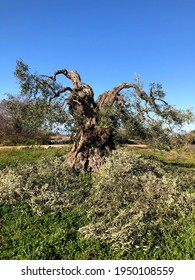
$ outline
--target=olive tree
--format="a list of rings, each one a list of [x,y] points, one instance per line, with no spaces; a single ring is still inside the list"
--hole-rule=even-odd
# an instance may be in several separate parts
[[[147,131],[147,121],[152,120],[156,120],[155,116],[168,123],[172,122],[179,124],[192,119],[192,114],[183,112],[171,106],[164,100],[165,94],[162,89],[162,86],[158,84],[150,84],[149,93],[145,92],[139,83],[122,83],[103,93],[95,101],[94,92],[91,86],[81,80],[79,73],[75,70],[69,71],[65,69],[56,70],[52,75],[45,75],[31,74],[28,65],[24,64],[23,61],[19,60],[16,67],[15,74],[19,80],[21,88],[21,93],[29,98],[39,98],[45,102],[51,119],[55,116],[61,116],[62,112],[66,114],[66,118],[63,118],[64,123],[74,124],[75,131],[73,140],[74,140],[72,148],[67,157],[67,161],[70,166],[78,172],[85,171],[97,172],[100,167],[104,157],[109,155],[115,148],[114,138],[118,124],[119,126],[121,120],[131,121],[130,115],[133,121],[139,124],[143,123]],[[58,75],[62,75],[71,81],[72,86],[64,86],[57,82]],[[129,89],[129,94],[136,96],[136,101],[132,105],[129,99],[123,95],[123,91]],[[57,109],[54,114],[53,107]]]

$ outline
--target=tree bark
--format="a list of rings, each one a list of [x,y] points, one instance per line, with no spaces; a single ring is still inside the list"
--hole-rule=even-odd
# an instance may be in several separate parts
[[[113,139],[112,130],[105,125],[101,125],[101,121],[99,116],[100,112],[98,104],[94,100],[94,94],[92,88],[88,85],[82,82],[81,81],[80,77],[76,71],[71,71],[67,76],[72,80],[73,84],[73,90],[71,94],[68,99],[69,109],[71,113],[75,120],[75,124],[77,127],[77,134],[75,137],[72,149],[71,150],[67,157],[67,161],[70,166],[79,172],[84,171],[88,171],[97,172],[101,165],[103,160],[104,156],[106,156],[115,148]]]
[[[148,96],[145,92],[140,90],[136,84],[129,83],[123,83],[104,93],[99,96],[97,102],[94,101],[94,93],[91,87],[87,84],[82,82],[79,74],[74,70],[69,72],[65,69],[55,71],[53,76],[45,76],[50,79],[52,79],[55,83],[57,75],[62,74],[72,81],[73,87],[72,89],[68,87],[62,88],[56,92],[54,90],[54,96],[50,98],[50,102],[54,98],[58,97],[62,93],[67,91],[71,92],[67,100],[70,112],[74,118],[77,131],[72,148],[67,157],[68,164],[78,172],[86,171],[97,172],[100,167],[101,166],[105,156],[108,156],[115,147],[114,140],[114,129],[111,111],[112,106],[117,102],[123,108],[125,101],[120,95],[120,91],[125,88],[134,88],[139,97],[147,102],[150,100]]]

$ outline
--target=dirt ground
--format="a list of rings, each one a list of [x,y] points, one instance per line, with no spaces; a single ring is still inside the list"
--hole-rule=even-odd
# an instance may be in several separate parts
[[[29,147],[27,148],[31,148],[35,147],[35,148],[39,147],[47,149],[51,147],[52,148],[60,148],[70,146],[67,144],[54,144],[50,145],[39,145],[23,146],[0,146],[0,150],[15,149],[20,149],[25,148]]]
[[[38,147],[47,149],[50,148],[60,148],[67,147],[70,145],[68,144],[53,144],[49,145],[40,145],[24,146],[0,146],[0,150],[16,149],[29,148],[35,147],[36,148]],[[147,146],[148,145],[139,144],[129,144],[127,145],[131,147],[146,148]]]

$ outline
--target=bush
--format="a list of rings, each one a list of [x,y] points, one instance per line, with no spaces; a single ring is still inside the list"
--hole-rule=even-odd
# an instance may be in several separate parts
[[[188,144],[195,145],[195,130],[193,131],[188,132],[185,136],[185,140],[186,144]]]
[[[90,187],[90,176],[84,174],[78,175],[66,165],[64,157],[52,157],[50,158],[46,158],[40,162],[35,164],[19,164],[14,167],[8,167],[0,172],[0,202],[5,202],[14,203],[17,201],[22,201],[27,203],[37,214],[41,215],[47,207],[55,211],[65,208],[72,208],[81,206],[83,202],[88,195]]]
[[[165,167],[165,166],[154,158],[144,158],[136,154],[127,152],[124,148],[119,150],[114,151],[112,155],[101,168],[99,173],[94,180],[90,198],[88,200],[88,216],[90,223],[79,230],[87,239],[96,238],[102,241],[108,242],[115,251],[129,252],[134,250],[143,251],[148,251],[160,245],[162,241],[164,232],[168,226],[172,225],[175,227],[179,219],[187,217],[192,210],[194,195],[185,190],[190,186],[191,178],[185,173],[178,173]]]

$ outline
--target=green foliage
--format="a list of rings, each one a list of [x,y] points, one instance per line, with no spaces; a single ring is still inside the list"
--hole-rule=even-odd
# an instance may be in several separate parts
[[[156,148],[169,150],[177,146],[180,141],[176,142],[172,141],[172,136],[178,134],[178,138],[182,139],[182,130],[185,124],[194,123],[195,119],[195,115],[192,109],[183,110],[179,109],[175,106],[168,104],[165,100],[166,95],[161,84],[157,83],[150,83],[150,91],[147,95],[150,97],[150,101],[146,102],[139,98],[136,93],[128,90],[123,93],[126,103],[124,109],[125,114],[121,119],[121,125],[123,129],[126,133],[125,137],[129,139],[139,140],[144,140],[146,144]],[[139,76],[137,76],[135,81],[137,85],[143,87],[143,82],[141,81]],[[180,143],[180,145],[184,143]]]
[[[171,163],[180,163],[180,159],[172,152],[156,153],[161,161],[151,155],[151,151],[142,150],[144,157],[126,148],[117,150],[105,163],[98,174],[92,176],[86,173],[78,175],[65,165],[65,157],[61,156],[64,151],[60,149],[33,149],[24,149],[10,152],[9,159],[16,157],[19,163],[0,171],[0,259],[194,259],[193,239],[194,233],[194,212],[193,208],[195,175],[193,167],[190,171],[177,170]],[[41,152],[51,154],[41,160]],[[25,155],[29,158],[26,163],[22,162]],[[193,163],[193,157],[189,160]]]
[[[48,110],[46,105],[44,101],[39,98],[35,100],[20,96],[12,96],[11,94],[7,94],[7,99],[2,100],[0,103],[0,140],[1,144],[9,143],[9,145],[24,144],[43,144],[49,142],[49,136],[52,133],[45,129],[48,128],[47,117]]]
[[[137,154],[129,153],[125,150],[121,149],[114,152],[102,167],[93,184],[92,193],[89,199],[88,216],[90,223],[79,230],[87,238],[95,238],[109,243],[113,250],[117,251],[128,252],[136,248],[140,251],[144,250],[148,251],[162,243],[163,237],[163,233],[167,225],[176,224],[178,219],[187,217],[192,210],[194,195],[186,191],[192,183],[192,179],[195,179],[195,175],[193,172],[193,178],[189,178],[186,173],[179,172],[175,172],[171,169],[166,167],[154,158],[144,158]]]
[[[21,91],[21,97],[25,98],[34,104],[38,113],[41,112],[41,120],[44,120],[44,126],[51,129],[57,129],[59,125],[63,125],[67,131],[71,131],[73,128],[73,120],[66,105],[65,99],[67,98],[66,94],[62,94],[51,103],[50,100],[54,97],[54,92],[63,88],[62,85],[54,81],[47,82],[44,78],[36,73],[32,74],[28,65],[21,60],[16,61],[16,68],[14,73],[20,85]],[[31,118],[36,120],[38,116],[34,115],[31,111]]]
[[[171,138],[173,131],[179,131],[184,124],[194,122],[195,118],[193,111],[191,109],[187,110],[182,110],[168,104],[165,100],[165,93],[161,84],[159,83],[151,83],[149,86],[149,93],[146,94],[143,90],[143,83],[138,75],[135,76],[135,84],[139,87],[140,91],[138,95],[135,89],[126,91],[121,95],[124,102],[120,103],[116,102],[109,104],[104,104],[104,110],[96,113],[97,125],[109,128],[115,136],[116,140],[121,140],[116,134],[117,129],[122,127],[126,132],[126,138],[143,140],[155,147],[170,149],[173,145]],[[41,109],[42,114],[40,119],[44,119],[46,124],[51,126],[57,124],[63,124],[66,130],[77,132],[82,128],[76,123],[86,116],[80,116],[79,112],[74,112],[73,117],[69,111],[69,106],[65,105],[70,92],[62,94],[55,94],[55,92],[60,92],[63,88],[63,86],[55,81],[44,76],[40,76],[36,73],[32,74],[28,65],[21,60],[18,60],[16,66],[15,75],[19,82],[21,89],[21,95],[37,105],[37,110]],[[74,98],[77,102],[80,97],[75,91]],[[144,92],[145,98],[140,97]]]
[[[8,94],[6,99],[2,100],[2,105],[6,110],[9,115],[17,124],[22,130],[22,128],[32,131],[30,130],[35,130],[41,127],[45,120],[44,119],[44,103],[39,99],[35,100],[37,101],[30,100],[26,98],[22,98],[21,96],[16,97],[10,94]]]
[[[19,200],[27,203],[38,215],[43,215],[45,207],[48,207],[54,211],[66,208],[78,207],[82,205],[83,201],[88,194],[90,187],[90,176],[78,175],[71,169],[66,164],[64,157],[54,157],[48,158],[48,157],[43,160],[35,164],[19,164],[12,168],[7,168],[0,172],[0,202],[8,201],[10,203],[14,203]]]
[[[188,144],[195,145],[195,130],[188,132],[185,136],[185,143]]]

